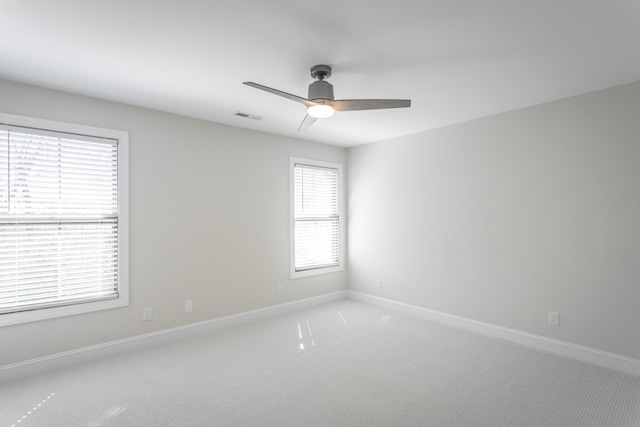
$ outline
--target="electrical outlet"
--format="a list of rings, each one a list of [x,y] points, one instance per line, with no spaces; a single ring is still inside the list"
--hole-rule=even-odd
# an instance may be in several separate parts
[[[548,321],[549,325],[558,326],[559,326],[559,313],[557,312],[549,311],[548,314]]]
[[[143,320],[146,321],[151,320],[153,316],[153,311],[152,307],[144,307],[143,310]]]
[[[284,286],[283,284],[279,284],[277,290],[280,295],[284,294]]]
[[[381,280],[379,277],[376,281],[376,284],[377,288],[382,288],[383,286],[382,278]]]
[[[193,301],[191,300],[185,300],[185,312],[192,312],[193,310]]]

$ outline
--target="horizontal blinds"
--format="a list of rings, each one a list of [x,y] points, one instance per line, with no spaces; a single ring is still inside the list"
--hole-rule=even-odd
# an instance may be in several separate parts
[[[12,128],[0,130],[0,160],[1,164],[0,181],[0,215],[74,217],[84,216],[93,217],[107,216],[112,217],[117,216],[117,146],[113,141],[97,142],[93,137],[86,141],[75,135],[53,136],[46,132],[34,130],[18,130]]]
[[[0,131],[0,314],[118,297],[118,273],[117,142],[112,140],[15,127],[2,127]]]
[[[294,220],[295,270],[299,271],[339,265],[339,223],[340,219],[338,213],[338,170],[334,169],[301,164],[294,164]]]

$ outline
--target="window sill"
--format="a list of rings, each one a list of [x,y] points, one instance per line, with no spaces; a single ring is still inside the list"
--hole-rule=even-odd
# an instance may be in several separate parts
[[[0,315],[0,327],[25,323],[67,316],[128,306],[129,305],[128,298],[122,296],[118,298],[110,300],[76,304],[72,305],[33,310],[13,313],[9,313]]]
[[[299,271],[291,271],[290,278],[293,279],[308,277],[337,272],[344,271],[344,267],[342,265],[338,266],[332,267],[327,267],[314,269]]]

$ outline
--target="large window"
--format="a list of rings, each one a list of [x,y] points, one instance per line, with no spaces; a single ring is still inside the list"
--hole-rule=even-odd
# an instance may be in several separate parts
[[[128,305],[127,266],[127,133],[15,116],[0,114],[0,325],[18,323]]]
[[[343,246],[342,165],[296,158],[290,158],[291,200],[291,277],[295,278],[343,270]]]

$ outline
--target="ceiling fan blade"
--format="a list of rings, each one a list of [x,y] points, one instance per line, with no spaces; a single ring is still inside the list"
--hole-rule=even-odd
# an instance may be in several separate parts
[[[243,82],[245,85],[271,93],[306,105],[307,107],[314,104],[312,102],[304,98],[285,92],[275,89],[262,85],[252,82]]]
[[[318,119],[307,114],[300,125],[297,131],[301,131],[306,130]]]
[[[355,99],[353,100],[335,100],[330,103],[336,111],[345,111],[368,110],[379,109],[402,108],[411,107],[411,100],[389,99]]]

